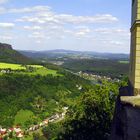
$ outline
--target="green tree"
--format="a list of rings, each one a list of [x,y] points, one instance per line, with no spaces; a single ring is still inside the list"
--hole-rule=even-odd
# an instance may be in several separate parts
[[[42,131],[45,137],[49,140],[56,139],[58,134],[61,130],[61,124],[59,123],[52,123],[42,129]]]
[[[45,98],[41,97],[42,96],[39,96],[35,97],[33,102],[32,105],[34,109],[38,112],[40,112],[44,111],[45,108],[47,103],[46,102]]]
[[[110,84],[104,82],[103,85],[98,85],[93,88],[95,89],[90,89],[79,98],[77,99],[76,104],[71,107],[67,114],[66,120],[63,123],[62,132],[59,134],[57,139],[62,140],[107,140],[107,136],[109,135],[111,128],[111,121],[113,116],[114,108],[114,104],[112,104],[112,98],[110,94],[110,93],[112,89],[112,94],[116,94],[113,96],[117,95],[117,92],[116,87],[114,84],[110,85]]]
[[[33,140],[40,140],[40,134],[38,133],[33,133]]]

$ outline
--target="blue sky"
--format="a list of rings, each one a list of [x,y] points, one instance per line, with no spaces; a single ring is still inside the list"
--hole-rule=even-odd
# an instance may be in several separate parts
[[[125,53],[129,53],[130,41],[130,33],[131,5],[131,0],[119,0],[115,1],[111,0],[0,0],[0,42],[11,43],[15,49],[26,50],[41,50],[64,49],[70,50],[91,51],[102,52]]]

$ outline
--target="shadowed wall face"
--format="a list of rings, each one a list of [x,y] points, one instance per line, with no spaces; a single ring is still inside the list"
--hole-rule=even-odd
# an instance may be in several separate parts
[[[140,94],[140,0],[132,0],[132,19],[131,36],[131,45],[130,66],[130,71],[129,78],[131,85],[133,89],[133,94],[136,95]]]

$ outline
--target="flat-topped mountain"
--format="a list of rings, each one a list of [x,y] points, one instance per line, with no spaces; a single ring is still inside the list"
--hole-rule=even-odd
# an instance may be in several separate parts
[[[0,50],[11,49],[12,51],[12,45],[4,43],[0,43]]]
[[[30,63],[33,61],[31,59],[26,56],[25,56],[19,52],[13,49],[12,46],[13,45],[2,43],[0,43],[0,62],[4,62],[15,63]]]

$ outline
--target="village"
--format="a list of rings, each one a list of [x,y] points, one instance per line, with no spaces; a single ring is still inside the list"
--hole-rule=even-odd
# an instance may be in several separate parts
[[[36,125],[33,125],[28,128],[23,130],[19,125],[18,127],[18,125],[11,128],[2,128],[4,127],[0,126],[0,140],[6,140],[16,138],[19,140],[23,140],[26,138],[24,137],[31,134],[29,133],[36,132],[38,130],[43,128],[44,127],[48,126],[49,123],[53,123],[63,120],[65,116],[68,109],[68,107],[64,107],[62,108],[63,112],[61,113],[57,113],[46,119]]]
[[[113,80],[111,77],[107,76],[103,76],[90,73],[88,73],[80,71],[80,72],[77,73],[78,76],[79,74],[79,76],[84,78],[88,80],[91,80],[99,82],[103,80],[112,81],[116,82],[120,82],[121,81],[117,78],[113,78]]]

